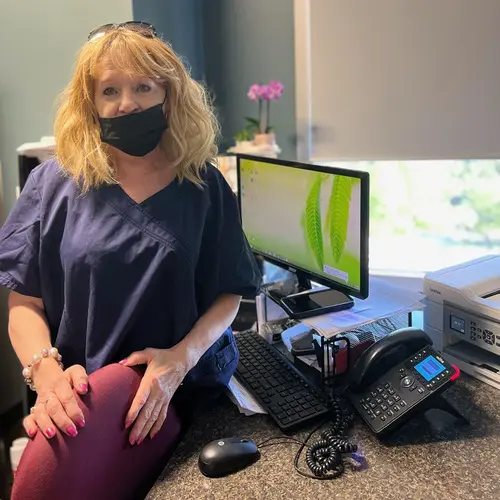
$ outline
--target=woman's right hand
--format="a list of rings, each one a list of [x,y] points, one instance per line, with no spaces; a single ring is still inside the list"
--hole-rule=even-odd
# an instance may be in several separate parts
[[[84,368],[79,365],[73,365],[64,371],[53,361],[48,359],[39,364],[34,381],[38,396],[35,404],[30,415],[25,418],[23,424],[28,436],[34,437],[39,428],[48,439],[55,436],[57,428],[65,434],[74,437],[78,434],[78,427],[83,427],[85,423],[83,412],[79,407],[73,392],[73,388],[81,395],[88,393],[88,376]]]

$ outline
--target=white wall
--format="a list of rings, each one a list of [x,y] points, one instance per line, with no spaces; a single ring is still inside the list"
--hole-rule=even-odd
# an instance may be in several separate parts
[[[37,141],[43,135],[52,135],[52,125],[54,114],[54,100],[69,79],[77,51],[86,40],[88,32],[101,24],[132,20],[132,0],[87,0],[83,1],[63,0],[0,0],[0,161],[3,169],[4,211],[1,215],[2,221],[15,199],[15,190],[18,183],[16,147],[25,142]],[[6,328],[7,321],[5,293],[0,294],[0,414],[19,400],[21,393],[21,379],[18,375],[19,365],[11,351]]]
[[[499,158],[500,154],[498,135],[500,128],[500,60],[498,56],[500,1],[494,0],[296,0],[297,69],[298,111],[299,118],[308,118],[317,129],[309,156],[317,160],[364,159],[398,159]]]

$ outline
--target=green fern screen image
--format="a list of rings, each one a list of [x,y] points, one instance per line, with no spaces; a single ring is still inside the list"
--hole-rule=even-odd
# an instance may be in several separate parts
[[[240,165],[243,228],[252,247],[256,250],[288,262],[292,266],[310,271],[360,290],[360,190],[361,184],[359,178],[321,173],[295,168],[289,168],[269,163],[242,159]]]

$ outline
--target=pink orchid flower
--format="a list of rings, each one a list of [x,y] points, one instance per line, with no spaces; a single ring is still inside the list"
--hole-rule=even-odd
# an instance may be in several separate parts
[[[269,98],[276,101],[280,98],[282,94],[284,89],[284,85],[281,82],[274,80],[269,83],[268,87],[269,91]]]
[[[265,101],[270,101],[271,99],[272,92],[270,86],[268,85],[262,85],[260,91],[261,89],[260,97]]]
[[[261,96],[261,86],[257,84],[252,84],[254,85],[251,85],[249,90],[247,94],[248,98],[252,101],[257,101]]]

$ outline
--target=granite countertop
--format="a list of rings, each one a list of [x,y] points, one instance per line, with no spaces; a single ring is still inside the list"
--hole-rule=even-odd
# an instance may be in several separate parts
[[[457,384],[446,391],[443,396],[469,420],[469,425],[457,425],[440,429],[421,416],[415,418],[398,431],[385,443],[380,442],[357,417],[351,428],[351,434],[363,448],[368,465],[364,471],[347,470],[344,475],[332,481],[323,481],[304,478],[295,471],[293,464],[298,445],[286,444],[263,448],[260,460],[255,464],[226,478],[210,479],[203,476],[198,469],[198,455],[204,445],[215,439],[232,436],[248,437],[258,443],[269,437],[279,435],[279,431],[270,418],[264,415],[245,416],[225,397],[217,406],[201,416],[192,426],[165,469],[149,493],[147,500],[174,499],[223,499],[232,498],[253,499],[295,498],[316,500],[337,498],[346,500],[367,499],[439,499],[500,500],[500,391],[467,376],[463,375]],[[303,438],[308,434],[307,429],[295,435]],[[305,468],[304,452],[300,464]]]

